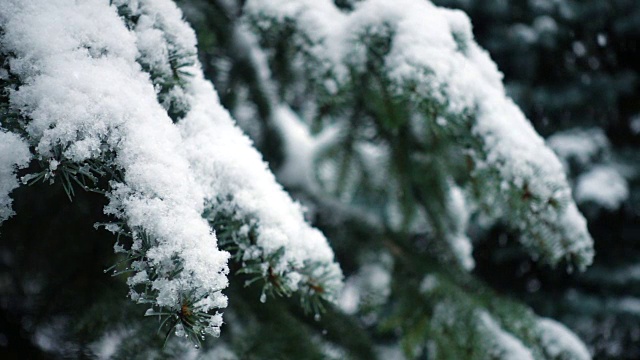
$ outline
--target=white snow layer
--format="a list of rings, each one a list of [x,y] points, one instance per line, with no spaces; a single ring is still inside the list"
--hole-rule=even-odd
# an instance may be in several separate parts
[[[614,167],[605,165],[600,165],[579,176],[576,182],[575,191],[575,199],[580,203],[592,202],[608,210],[613,211],[619,208],[624,201],[629,197],[629,191],[627,182]]]
[[[537,328],[543,348],[547,356],[552,359],[591,360],[591,355],[581,340],[563,325],[549,318],[542,318],[537,321]]]
[[[284,246],[285,254],[274,270],[280,272],[290,271],[287,278],[295,289],[302,277],[297,271],[309,263],[322,263],[322,275],[329,273],[338,281],[326,285],[334,292],[340,285],[341,273],[325,237],[305,222],[302,208],[290,198],[277,182],[248,138],[238,129],[229,115],[220,105],[212,85],[205,81],[198,62],[184,69],[191,74],[185,87],[173,87],[170,101],[181,104],[187,115],[175,126],[157,99],[157,90],[139,64],[154,74],[170,71],[168,60],[175,54],[196,54],[194,31],[182,20],[182,14],[172,1],[116,1],[114,5],[127,5],[139,18],[134,30],[130,32],[117,14],[115,6],[96,0],[79,3],[69,0],[23,2],[18,0],[8,0],[0,11],[0,24],[5,31],[3,46],[17,55],[10,66],[25,84],[11,95],[11,103],[32,120],[27,130],[39,154],[45,158],[52,158],[54,145],[64,146],[64,157],[77,162],[104,156],[106,151],[116,152],[116,164],[126,175],[123,183],[113,183],[106,212],[124,220],[130,228],[144,231],[158,242],[146,255],[157,268],[172,263],[175,256],[182,260],[184,270],[175,278],[161,277],[153,281],[153,288],[158,291],[157,306],[178,307],[182,294],[209,295],[197,304],[202,311],[226,306],[226,298],[219,291],[227,286],[227,253],[217,249],[216,238],[202,214],[206,204],[218,199],[232,199],[224,209],[255,220],[258,232],[257,251],[247,252],[250,256],[271,255]],[[2,153],[0,166],[10,154],[17,159],[0,170],[12,172],[14,162],[23,165],[27,155]],[[148,279],[142,270],[130,279],[131,284]],[[218,316],[213,316],[211,326],[218,329],[222,321]],[[8,190],[13,185],[2,176]]]
[[[462,267],[467,270],[471,270],[475,267],[475,262],[473,258],[473,247],[470,239],[466,234],[467,229],[470,216],[463,192],[460,188],[452,184],[449,191],[449,211],[453,214],[449,217],[455,220],[448,240],[455,256]]]
[[[220,106],[210,83],[198,76],[190,83],[198,97],[192,104],[192,109],[179,125],[185,139],[185,146],[197,181],[203,185],[206,198],[213,199],[230,195],[234,197],[229,210],[235,210],[257,220],[258,232],[257,243],[265,254],[275,253],[280,247],[284,247],[286,251],[280,266],[297,268],[309,261],[313,262],[317,261],[328,265],[333,262],[333,253],[324,236],[305,222],[302,209],[299,204],[295,203],[276,181],[259,154],[252,146],[250,141],[235,125],[226,111]],[[340,272],[336,264],[333,271]],[[280,271],[285,269],[274,269]]]
[[[28,146],[20,137],[12,133],[4,132],[0,126],[0,224],[5,220],[14,214],[11,206],[13,201],[9,196],[10,192],[19,186],[19,182],[15,174],[16,169],[27,165],[30,158],[30,154]]]
[[[191,174],[203,192],[205,201],[213,205],[213,211],[224,211],[229,214],[234,213],[242,220],[251,219],[257,227],[257,246],[253,249],[245,249],[245,260],[269,256],[284,247],[284,255],[275,266],[273,271],[286,274],[285,280],[295,289],[303,278],[300,271],[306,264],[323,264],[319,269],[331,275],[337,282],[325,285],[333,288],[327,290],[328,294],[338,289],[342,275],[338,265],[333,261],[334,255],[324,235],[305,221],[303,209],[279,185],[249,138],[242,133],[228,113],[220,104],[216,93],[211,83],[205,81],[200,66],[196,65],[185,69],[192,75],[187,77],[184,89],[184,102],[189,110],[185,117],[177,122],[183,139],[183,151],[191,166]],[[166,68],[162,61],[167,62],[169,43],[176,41],[184,47],[180,52],[197,54],[195,34],[182,19],[182,14],[171,0],[140,0],[139,8],[131,7],[141,15],[134,31],[145,62],[155,63],[158,68]],[[162,28],[163,36],[151,36],[158,28]]]
[[[599,128],[591,128],[587,129],[576,129],[555,133],[547,139],[547,143],[564,162],[566,167],[568,161],[575,161],[580,167],[586,167],[598,157],[608,150],[610,144],[604,132]]]
[[[396,95],[411,99],[417,109],[435,102],[445,111],[435,122],[428,113],[411,121],[424,121],[442,133],[466,132],[471,141],[470,154],[473,160],[472,176],[481,184],[482,192],[477,200],[483,204],[482,208],[496,216],[502,216],[514,227],[523,231],[522,242],[543,254],[553,264],[566,257],[582,268],[591,263],[593,255],[592,239],[588,233],[585,220],[575,206],[561,163],[536,132],[520,110],[505,94],[501,74],[486,52],[473,41],[470,22],[464,12],[437,7],[424,0],[370,0],[358,3],[351,13],[340,12],[331,0],[247,0],[245,12],[259,28],[267,31],[273,22],[293,24],[300,33],[296,44],[304,47],[302,62],[317,65],[318,69],[305,69],[315,82],[325,84],[329,93],[348,83],[349,68],[366,74],[367,47],[361,39],[375,36],[391,37],[390,50],[384,56],[385,73]],[[419,124],[414,128],[425,128]]]
[[[128,31],[115,9],[107,1],[37,0],[31,1],[5,0],[0,8],[0,26],[4,30],[3,51],[15,53],[11,68],[24,84],[10,95],[11,104],[31,119],[26,129],[40,156],[51,159],[53,146],[63,145],[65,158],[78,162],[104,156],[106,152],[115,152],[115,165],[124,171],[124,183],[112,183],[113,190],[108,194],[110,201],[104,211],[126,222],[131,229],[144,231],[157,242],[146,255],[152,265],[159,269],[174,263],[175,257],[183,261],[184,270],[176,277],[161,276],[151,283],[158,292],[157,306],[179,307],[182,294],[189,293],[204,297],[199,310],[206,311],[213,308],[226,306],[226,297],[219,292],[227,286],[227,253],[217,249],[215,236],[202,216],[204,193],[194,180],[191,167],[185,156],[180,132],[157,101],[153,85],[136,61],[137,51],[135,36]],[[222,321],[220,317],[214,317],[210,327],[218,328]]]
[[[511,334],[503,330],[497,322],[486,312],[483,311],[478,314],[481,326],[491,335],[486,339],[490,357],[508,360],[533,360],[534,358],[532,354],[524,345],[520,340]]]

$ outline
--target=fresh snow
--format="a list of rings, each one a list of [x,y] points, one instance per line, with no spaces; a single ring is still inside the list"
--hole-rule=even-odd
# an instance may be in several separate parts
[[[495,217],[502,217],[512,226],[524,233],[520,240],[553,264],[566,257],[582,268],[591,263],[593,256],[592,239],[588,233],[584,219],[575,207],[562,165],[511,99],[506,96],[501,74],[486,52],[474,42],[469,19],[460,11],[436,7],[428,1],[416,0],[371,0],[358,3],[351,13],[343,13],[329,0],[248,0],[244,9],[247,15],[260,30],[268,32],[273,22],[283,24],[285,20],[294,25],[298,33],[292,40],[305,50],[300,52],[305,74],[316,83],[324,84],[329,95],[348,83],[350,70],[366,73],[367,47],[362,40],[374,36],[391,38],[390,49],[384,56],[384,69],[394,95],[410,98],[416,109],[434,102],[443,108],[442,116],[432,119],[429,113],[411,119],[413,129],[424,129],[423,121],[440,133],[461,133],[473,140],[466,146],[454,139],[454,143],[471,156],[473,167],[470,173],[475,186],[482,190],[475,200],[481,204],[480,208]]]
[[[608,210],[613,211],[619,208],[624,201],[629,197],[629,191],[627,182],[614,167],[606,165],[599,165],[580,175],[576,181],[575,191],[574,195],[578,203],[592,202]]]
[[[18,187],[19,183],[14,171],[18,168],[26,166],[30,158],[30,154],[28,146],[25,141],[20,138],[16,135],[11,133],[4,132],[0,126],[0,224],[14,213],[11,206],[13,201],[9,196],[12,190]]]
[[[109,151],[115,154],[113,166],[124,171],[124,182],[112,182],[112,189],[107,195],[110,201],[104,211],[125,222],[134,232],[143,231],[157,242],[146,254],[150,264],[160,269],[174,263],[177,256],[185,268],[178,276],[169,277],[170,268],[151,283],[157,292],[156,305],[172,308],[179,307],[183,294],[190,293],[197,297],[204,296],[199,309],[203,311],[226,306],[226,297],[219,292],[227,286],[227,253],[217,249],[215,236],[202,216],[205,195],[193,178],[189,162],[183,154],[181,134],[156,99],[156,93],[148,75],[142,71],[135,59],[138,53],[135,36],[129,32],[113,7],[105,1],[37,0],[32,1],[6,0],[0,10],[0,26],[4,30],[3,50],[15,54],[10,67],[24,84],[10,95],[11,105],[31,119],[26,129],[40,157],[52,161],[54,147],[59,145],[64,147],[63,157],[76,162],[105,157]],[[221,324],[221,318],[213,317],[210,326],[217,329]],[[133,245],[139,246],[140,238]]]

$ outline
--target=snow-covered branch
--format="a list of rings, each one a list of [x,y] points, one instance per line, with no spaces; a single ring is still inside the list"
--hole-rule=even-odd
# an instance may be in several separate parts
[[[393,154],[386,165],[388,174],[393,174],[399,165],[406,164],[405,171],[421,172],[398,180],[399,193],[406,197],[405,188],[422,190],[436,177],[456,176],[456,169],[464,168],[463,184],[483,212],[495,218],[501,218],[522,234],[520,241],[553,265],[565,258],[569,263],[582,268],[590,264],[593,254],[592,241],[583,218],[576,208],[561,164],[514,103],[505,95],[501,74],[489,57],[473,40],[469,19],[462,12],[437,7],[426,1],[406,0],[391,2],[372,0],[358,3],[352,12],[342,12],[329,1],[277,1],[249,0],[245,8],[248,20],[261,36],[262,44],[270,49],[286,33],[292,48],[297,49],[299,76],[304,77],[309,92],[319,104],[344,110],[353,104],[345,100],[365,92],[367,113],[352,115],[364,123],[371,114],[378,119],[373,140],[343,136],[353,143],[367,143]],[[354,153],[358,146],[339,141],[340,148]],[[427,212],[433,226],[435,217],[443,216],[426,206]],[[327,94],[344,100],[323,104]],[[423,157],[436,166],[420,164]],[[336,170],[333,176],[344,176],[345,172]],[[338,114],[330,122],[343,120]],[[438,201],[443,202],[446,196],[442,195]],[[362,162],[353,161],[359,167]]]

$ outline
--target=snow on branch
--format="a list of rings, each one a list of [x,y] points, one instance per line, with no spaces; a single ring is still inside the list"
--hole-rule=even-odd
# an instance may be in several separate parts
[[[587,360],[591,359],[591,355],[586,347],[579,338],[563,325],[549,318],[539,318],[536,324],[536,330],[539,334],[539,340],[545,353],[545,357],[552,359],[564,359]]]
[[[119,236],[115,251],[124,254],[127,270],[114,265],[114,274],[128,273],[131,299],[151,306],[146,316],[167,316],[169,326],[182,336],[192,333],[198,346],[201,334],[219,335],[222,316],[207,313],[228,303],[221,291],[227,286],[228,252],[217,249],[220,244],[243,266],[241,271],[265,282],[262,301],[266,292],[288,295],[301,289],[303,305],[310,311],[322,310],[321,300],[334,301],[343,277],[325,237],[305,221],[303,209],[281,188],[250,141],[221,106],[212,85],[205,81],[196,56],[195,33],[183,20],[181,11],[170,1],[89,1],[81,3],[66,0],[24,2],[8,0],[0,12],[3,54],[9,54],[7,73],[19,83],[9,93],[9,107],[27,120],[11,126],[10,130],[25,135],[43,171],[28,175],[23,179],[31,183],[42,180],[61,181],[71,199],[77,186],[105,193],[110,202],[104,210],[118,221],[103,226]],[[28,146],[12,133],[0,132],[3,152],[0,161],[2,220],[11,214],[9,192],[18,185],[13,170],[26,164],[29,157]]]
[[[128,251],[131,261],[130,296],[133,300],[176,313],[189,304],[189,313],[205,312],[226,306],[227,299],[221,292],[227,285],[227,252],[218,250],[215,236],[201,215],[204,210],[203,194],[191,173],[190,165],[183,153],[181,134],[157,100],[153,85],[136,61],[137,50],[135,37],[129,32],[114,8],[105,1],[38,0],[33,1],[7,0],[0,9],[0,26],[3,30],[2,51],[13,55],[9,61],[11,73],[19,78],[21,85],[10,94],[10,105],[30,120],[25,128],[31,146],[52,172],[65,173],[60,164],[94,164],[100,172],[112,174],[106,194],[110,201],[104,210],[122,223],[106,225],[108,230],[130,236],[132,242]],[[218,333],[222,320],[220,315],[208,315],[200,325],[202,330],[214,335]],[[122,245],[118,243],[115,250],[123,251]]]
[[[502,329],[498,323],[485,311],[479,311],[478,314],[479,324],[488,335],[486,341],[488,356],[492,358],[505,359],[514,359],[533,360],[534,357],[530,350],[516,337]]]
[[[409,157],[429,154],[429,148],[449,148],[461,156],[441,156],[437,161],[447,165],[440,168],[447,172],[462,167],[466,173],[465,185],[480,209],[490,216],[503,219],[522,234],[520,241],[552,265],[564,259],[572,266],[583,268],[592,263],[593,245],[584,220],[573,200],[561,163],[536,132],[520,110],[505,94],[501,74],[489,57],[473,40],[470,21],[463,12],[437,7],[424,0],[401,0],[397,1],[371,0],[358,3],[352,12],[342,12],[327,0],[248,0],[245,7],[246,17],[259,34],[263,46],[272,47],[284,33],[298,57],[299,72],[306,80],[317,99],[349,95],[353,88],[361,90],[362,84],[369,84],[384,107],[377,112],[381,119],[377,127],[381,134],[387,133],[389,141],[415,141]],[[448,175],[424,173],[424,177]]]
[[[16,169],[27,165],[31,155],[26,142],[16,135],[12,133],[4,132],[0,125],[0,224],[14,213],[11,207],[12,200],[9,196],[10,192],[19,186],[19,182],[15,174]],[[0,119],[0,124],[2,123],[2,119]]]
[[[131,27],[136,37],[139,51],[138,62],[149,72],[158,92],[158,98],[171,114],[171,107],[163,99],[164,94],[174,94],[170,104],[179,103],[184,113],[174,116],[183,137],[183,152],[189,161],[193,177],[203,191],[206,204],[205,215],[215,229],[222,246],[229,249],[235,259],[244,264],[241,271],[265,280],[262,300],[266,300],[264,292],[286,295],[301,289],[311,311],[322,305],[313,299],[335,300],[336,293],[341,285],[342,275],[325,237],[305,221],[303,209],[293,201],[277,182],[259,153],[221,105],[211,84],[204,80],[199,63],[193,58],[196,53],[195,34],[182,19],[182,12],[169,0],[155,1],[116,1],[119,11],[127,18],[136,19]],[[177,68],[173,61],[183,64]]]

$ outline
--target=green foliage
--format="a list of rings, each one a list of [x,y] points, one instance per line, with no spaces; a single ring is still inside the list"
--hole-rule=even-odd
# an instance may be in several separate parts
[[[250,286],[256,283],[261,285],[260,302],[265,303],[268,297],[290,297],[297,291],[300,295],[300,303],[305,312],[317,316],[324,312],[323,301],[333,301],[337,295],[331,292],[329,284],[339,281],[323,264],[315,263],[307,263],[301,268],[296,268],[294,264],[289,264],[285,270],[278,270],[285,253],[285,248],[281,247],[273,253],[266,253],[257,242],[257,236],[258,228],[254,219],[239,218],[236,212],[230,214],[220,211],[222,200],[218,199],[218,203],[207,207],[208,209],[203,216],[208,220],[215,231],[221,248],[230,252],[237,274],[242,274],[248,277],[243,286]],[[289,278],[291,269],[303,275],[302,289],[294,288]]]

